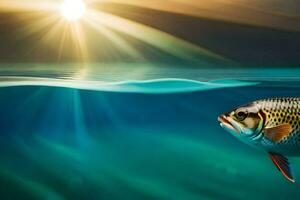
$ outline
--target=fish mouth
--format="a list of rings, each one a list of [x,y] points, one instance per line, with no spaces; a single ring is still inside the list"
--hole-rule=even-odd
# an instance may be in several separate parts
[[[237,133],[240,133],[240,131],[232,124],[228,118],[230,118],[225,116],[227,115],[222,115],[218,117],[218,121],[220,122],[221,127],[226,128],[224,129],[228,129]]]

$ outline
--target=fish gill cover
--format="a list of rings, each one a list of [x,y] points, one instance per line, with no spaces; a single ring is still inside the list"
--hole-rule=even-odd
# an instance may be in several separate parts
[[[1,0],[0,7],[0,189],[1,199],[296,199],[300,197],[298,181],[292,185],[282,178],[264,153],[242,144],[220,128],[217,119],[218,115],[235,107],[257,99],[280,96],[299,97],[300,81],[300,3],[293,0],[200,0],[154,0],[150,1],[130,0],[85,0],[40,0]],[[300,159],[291,158],[295,170],[300,167]],[[300,178],[300,173],[295,173],[296,180]]]

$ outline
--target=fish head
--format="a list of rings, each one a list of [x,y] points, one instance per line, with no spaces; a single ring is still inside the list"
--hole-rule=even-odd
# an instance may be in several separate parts
[[[221,127],[233,134],[234,136],[238,137],[242,137],[253,138],[260,134],[262,131],[264,126],[265,120],[265,118],[264,113],[260,110],[258,105],[254,103],[252,103],[247,105],[236,108],[229,112],[223,114],[218,117],[218,121],[220,122]]]

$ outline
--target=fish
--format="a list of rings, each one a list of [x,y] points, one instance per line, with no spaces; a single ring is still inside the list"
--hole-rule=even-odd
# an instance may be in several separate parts
[[[282,98],[271,98],[254,101],[236,108],[219,116],[218,119],[222,128],[229,132],[243,142],[249,145],[268,153],[270,159],[276,167],[288,181],[294,183],[295,179],[292,172],[291,165],[287,157],[300,156],[300,98],[284,97]]]

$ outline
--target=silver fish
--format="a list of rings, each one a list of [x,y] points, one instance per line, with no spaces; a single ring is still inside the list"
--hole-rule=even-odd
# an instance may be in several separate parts
[[[288,181],[295,182],[287,156],[300,156],[300,98],[271,98],[269,99],[259,100],[237,108],[218,117],[218,120],[223,128],[231,133],[242,141],[250,145],[260,149],[268,153],[270,158],[274,164]]]

